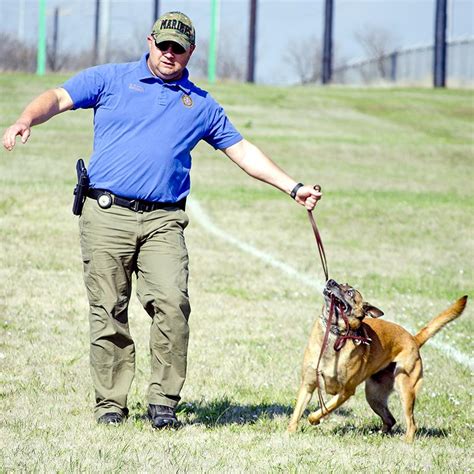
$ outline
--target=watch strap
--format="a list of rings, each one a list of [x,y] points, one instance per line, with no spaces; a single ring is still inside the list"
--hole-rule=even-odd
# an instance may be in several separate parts
[[[290,195],[294,200],[296,197],[297,191],[302,187],[305,185],[302,183],[297,183],[291,191],[290,194]]]

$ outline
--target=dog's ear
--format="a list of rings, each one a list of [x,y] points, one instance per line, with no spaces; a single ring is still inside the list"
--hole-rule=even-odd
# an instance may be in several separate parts
[[[363,305],[363,309],[365,314],[370,316],[373,318],[377,318],[383,316],[384,314],[381,310],[374,306],[364,301]]]

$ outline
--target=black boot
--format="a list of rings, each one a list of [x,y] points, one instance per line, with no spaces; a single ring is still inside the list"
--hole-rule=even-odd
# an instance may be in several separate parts
[[[120,424],[124,421],[124,417],[122,414],[115,412],[111,412],[109,413],[105,413],[105,414],[98,418],[97,423],[101,424],[112,425],[116,425]]]
[[[152,426],[157,429],[162,429],[166,428],[171,429],[178,429],[182,424],[177,420],[174,408],[162,405],[156,405],[150,404],[148,407],[148,416],[152,422]]]

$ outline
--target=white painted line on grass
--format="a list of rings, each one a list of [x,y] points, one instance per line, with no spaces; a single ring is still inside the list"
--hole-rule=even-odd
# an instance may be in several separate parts
[[[324,287],[324,283],[312,281],[315,278],[303,274],[287,264],[280,261],[271,255],[254,247],[253,246],[241,241],[223,230],[217,227],[210,219],[199,203],[194,199],[188,201],[188,208],[200,225],[202,225],[206,231],[212,234],[242,250],[258,258],[268,264],[280,270],[293,278],[302,282],[308,286],[322,292]]]
[[[241,241],[218,227],[213,223],[198,201],[193,198],[188,200],[187,208],[194,217],[197,222],[209,233],[258,258],[271,266],[280,270],[293,278],[314,289],[321,292],[324,287],[324,282],[315,282],[313,277],[304,274],[269,254],[256,248],[251,245]],[[474,370],[474,362],[470,357],[447,344],[432,338],[428,343],[437,348],[447,356],[450,357],[460,364],[465,366],[471,370]],[[404,327],[413,334],[415,331],[404,323]]]
[[[436,339],[430,339],[427,344],[432,345],[442,352],[444,352],[447,357],[450,357],[460,364],[468,368],[472,371],[474,371],[474,362],[472,358],[454,348],[450,344],[442,342]],[[407,330],[411,330],[408,327]]]

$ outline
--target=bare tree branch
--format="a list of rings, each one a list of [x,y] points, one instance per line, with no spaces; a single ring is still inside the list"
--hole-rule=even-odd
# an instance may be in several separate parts
[[[291,41],[283,59],[283,63],[289,63],[293,66],[301,84],[305,84],[317,82],[321,79],[322,69],[322,49],[321,42],[313,36],[303,40],[295,40]]]
[[[0,71],[21,71],[34,72],[36,68],[36,47],[24,45],[24,42],[20,41],[5,33],[0,33]]]
[[[389,71],[387,57],[395,48],[395,40],[392,34],[386,30],[377,26],[367,25],[363,29],[356,31],[354,35],[356,40],[363,48],[369,58],[377,60],[377,69],[381,78],[385,79],[389,77]]]

